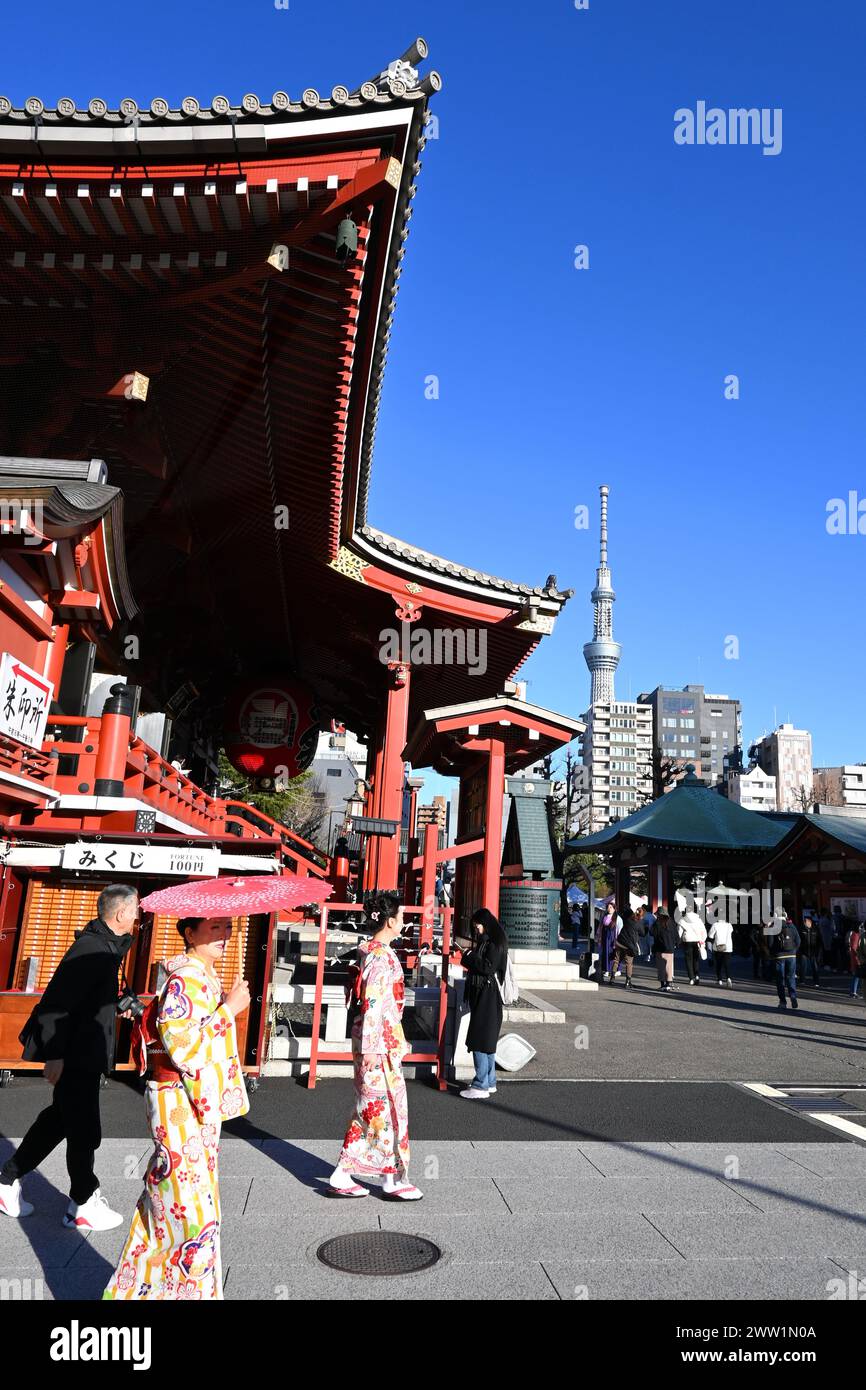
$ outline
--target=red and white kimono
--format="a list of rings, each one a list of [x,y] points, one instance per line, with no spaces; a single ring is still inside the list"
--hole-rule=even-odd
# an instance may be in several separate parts
[[[392,1174],[403,1180],[407,1177],[409,1159],[408,1110],[402,1060],[411,1049],[405,1038],[402,1025],[404,982],[402,966],[393,950],[381,941],[372,940],[359,947],[363,955],[359,987],[359,1006],[352,1028],[352,1046],[355,1075],[355,1112],[347,1130],[338,1164],[354,1175],[374,1177]]]
[[[220,1247],[220,1204],[217,1162],[222,1120],[246,1114],[249,1107],[238,1051],[234,1017],[223,1001],[222,987],[197,958],[182,955],[168,962],[169,976],[155,1009],[155,1025],[150,1037],[145,1029],[146,1061],[152,1076],[146,1087],[147,1117],[155,1147],[146,1172],[144,1186],[120,1260],[102,1298],[113,1300],[194,1300],[223,1298]]]

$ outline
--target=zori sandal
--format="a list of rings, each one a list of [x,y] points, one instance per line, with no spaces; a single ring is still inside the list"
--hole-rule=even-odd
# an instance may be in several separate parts
[[[416,1187],[409,1184],[405,1184],[390,1191],[382,1191],[383,1198],[390,1201],[416,1201],[423,1199],[423,1193]]]
[[[346,1187],[337,1187],[329,1184],[327,1191],[329,1196],[343,1198],[358,1198],[370,1196],[368,1188],[356,1184]]]

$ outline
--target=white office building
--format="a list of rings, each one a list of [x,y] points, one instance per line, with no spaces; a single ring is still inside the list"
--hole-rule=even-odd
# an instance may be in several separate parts
[[[758,766],[748,771],[739,771],[729,770],[726,775],[726,794],[729,800],[737,803],[746,809],[757,811],[777,811],[777,791],[775,778],[764,772],[762,767]]]

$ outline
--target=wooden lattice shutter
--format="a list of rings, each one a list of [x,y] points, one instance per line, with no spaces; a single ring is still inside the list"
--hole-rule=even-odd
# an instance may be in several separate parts
[[[237,976],[243,974],[249,930],[249,917],[232,918],[232,931],[223,960],[217,967],[217,973],[225,990],[229,990]],[[163,964],[182,953],[184,944],[177,930],[177,917],[161,914],[154,914],[150,963],[159,962]]]
[[[75,933],[83,929],[97,914],[96,904],[102,886],[86,888],[77,883],[59,883],[33,878],[28,885],[15,976],[16,988],[24,988],[25,962],[29,957],[38,957],[39,967],[35,987],[37,991],[44,990],[66,951],[75,939]]]

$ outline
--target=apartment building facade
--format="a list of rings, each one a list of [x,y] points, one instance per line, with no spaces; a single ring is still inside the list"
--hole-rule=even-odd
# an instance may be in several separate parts
[[[777,811],[801,810],[804,805],[813,802],[812,741],[810,731],[797,729],[790,723],[782,723],[776,730],[763,736],[750,750],[760,767],[776,779],[777,793]]]
[[[692,684],[676,690],[660,686],[651,692],[640,694],[638,700],[652,709],[653,743],[657,766],[670,763],[677,770],[664,787],[658,785],[656,791],[668,790],[680,780],[688,763],[694,763],[696,774],[708,784],[725,791],[728,769],[736,766],[741,757],[742,725],[740,701],[725,695],[707,693],[701,684]]]

